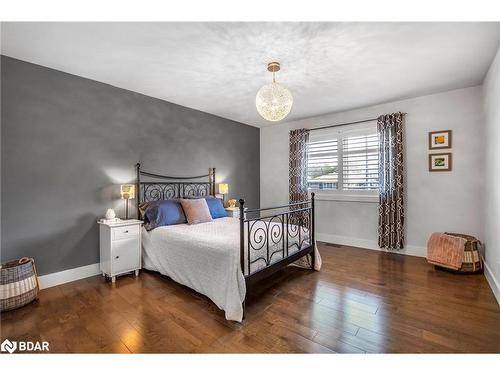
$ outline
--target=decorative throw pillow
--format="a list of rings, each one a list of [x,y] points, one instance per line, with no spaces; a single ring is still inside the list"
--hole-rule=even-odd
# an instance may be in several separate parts
[[[188,224],[192,225],[212,221],[212,217],[209,210],[206,199],[181,199],[180,201],[186,217]]]
[[[144,219],[145,217],[145,213],[147,209],[153,202],[140,202],[138,206],[140,213],[140,217]]]
[[[182,224],[187,222],[184,212],[179,200],[172,199],[170,200],[151,202],[146,209],[144,216],[145,220],[145,229],[150,230],[162,226]]]
[[[215,219],[225,217],[227,217],[227,214],[223,206],[222,201],[221,199],[213,197],[206,197],[207,204],[212,218]]]

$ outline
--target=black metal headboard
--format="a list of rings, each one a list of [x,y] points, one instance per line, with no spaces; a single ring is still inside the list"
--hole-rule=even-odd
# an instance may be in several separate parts
[[[137,182],[136,187],[138,200],[137,204],[138,218],[141,218],[139,207],[141,203],[146,202],[187,197],[201,197],[210,195],[215,196],[215,168],[209,168],[208,174],[188,177],[177,177],[169,176],[148,172],[141,170],[141,163],[136,163]],[[142,181],[140,177],[151,177],[154,181]],[[208,176],[208,182],[193,180],[206,178]]]

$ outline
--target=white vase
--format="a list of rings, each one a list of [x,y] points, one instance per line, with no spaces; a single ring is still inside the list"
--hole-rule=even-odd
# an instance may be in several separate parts
[[[105,218],[108,220],[114,219],[116,216],[115,212],[112,208],[108,208],[105,214]]]

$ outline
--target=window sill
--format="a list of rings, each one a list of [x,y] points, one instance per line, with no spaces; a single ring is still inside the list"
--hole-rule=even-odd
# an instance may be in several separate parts
[[[315,192],[315,200],[320,201],[332,201],[355,202],[378,203],[379,199],[378,195],[351,194],[330,194],[322,192]]]

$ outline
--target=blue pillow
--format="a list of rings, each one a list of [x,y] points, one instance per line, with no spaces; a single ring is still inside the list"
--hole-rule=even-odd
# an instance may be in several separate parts
[[[150,205],[146,210],[144,215],[146,224],[145,226],[147,230],[151,230],[158,227],[163,226],[173,225],[187,223],[186,216],[185,218],[184,212],[180,203],[178,200],[173,199],[169,200],[158,201]]]
[[[213,219],[221,218],[223,217],[227,217],[227,214],[220,199],[213,197],[206,197],[207,204],[211,215]]]

